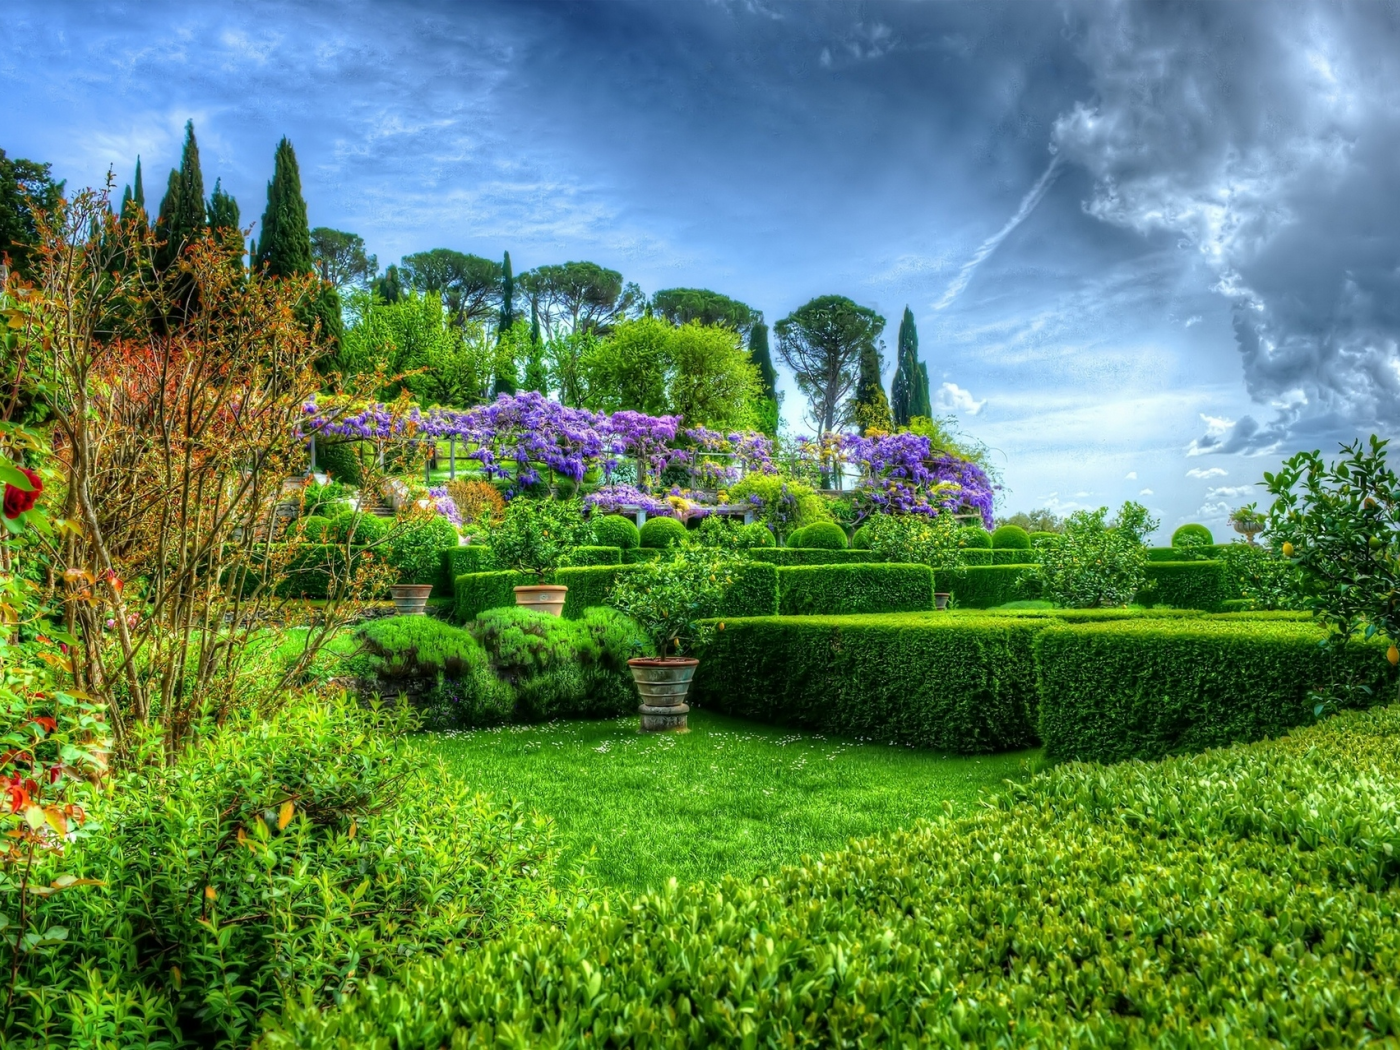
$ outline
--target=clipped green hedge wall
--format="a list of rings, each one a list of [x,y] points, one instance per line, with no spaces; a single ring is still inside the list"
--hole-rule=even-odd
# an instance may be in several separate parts
[[[723,713],[821,731],[965,753],[983,753],[1029,746],[1035,742],[1036,685],[1031,640],[1054,621],[1007,617],[951,618],[939,613],[908,613],[896,615],[828,617],[771,617],[729,620],[703,654],[692,691],[694,702]]]
[[[623,550],[622,555],[623,564],[636,564],[641,562],[657,560],[664,556],[664,552],[658,549],[650,548],[632,548]]]
[[[1224,562],[1210,561],[1149,562],[1146,567],[1146,583],[1137,596],[1137,602],[1141,604],[1163,605],[1184,609],[1219,610],[1228,596],[1229,581]]]
[[[622,564],[622,548],[611,546],[580,546],[568,551],[568,559],[571,567],[582,567],[616,565]]]
[[[755,562],[741,567],[721,606],[721,615],[727,617],[773,616],[779,612],[779,567],[770,564]]]
[[[1152,562],[1171,562],[1187,560],[1203,560],[1219,558],[1232,544],[1218,544],[1210,546],[1203,546],[1187,550],[1174,547],[1147,547],[1147,561]]]
[[[841,853],[787,867],[767,878],[662,888],[661,892],[575,904],[562,922],[526,924],[478,947],[412,963],[392,978],[371,977],[341,1005],[322,1011],[290,999],[287,1017],[271,1019],[262,1050],[344,1050],[353,1046],[413,1050],[490,1045],[733,1047],[1307,1047],[1381,1046],[1396,1041],[1400,924],[1394,784],[1400,781],[1400,706],[1340,717],[1280,740],[1152,764],[1066,765],[1005,790],[970,815],[854,842]]]
[[[486,543],[445,548],[440,553],[440,570],[439,579],[434,592],[435,596],[449,596],[453,594],[456,578],[461,575],[497,570],[497,564],[491,549]]]
[[[1314,719],[1309,690],[1345,680],[1352,673],[1380,697],[1394,694],[1393,678],[1380,643],[1356,644],[1335,652],[1318,646],[1324,632],[1312,624],[1278,620],[1192,618],[1178,621],[1155,619],[1053,627],[1035,642],[1040,680],[1040,732],[1048,755],[1056,758],[1107,761],[1159,757],[1277,735]],[[1350,701],[1364,702],[1367,695],[1357,689]]]
[[[964,569],[940,571],[936,575],[937,590],[951,592],[957,604],[963,608],[986,609],[1023,599],[1025,595],[1017,588],[1017,582],[1029,567],[1025,565],[992,565],[988,566],[971,566]]]
[[[870,550],[841,550],[774,548],[754,548],[745,552],[750,560],[768,562],[779,566],[835,564],[860,564],[877,563],[884,560]]]
[[[786,566],[777,570],[779,593],[779,613],[784,616],[915,612],[932,610],[933,604],[933,571],[926,566],[901,564]]]

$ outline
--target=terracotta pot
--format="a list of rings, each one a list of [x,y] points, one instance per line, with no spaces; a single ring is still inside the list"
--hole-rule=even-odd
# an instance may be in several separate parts
[[[534,609],[557,617],[561,616],[568,587],[558,585],[535,585],[533,586],[521,586],[513,588],[517,606]]]
[[[935,592],[934,597],[934,601],[935,609],[941,611],[946,610],[952,596],[951,592]]]
[[[432,584],[396,584],[391,586],[391,596],[397,611],[401,615],[424,615],[426,608],[426,603],[433,588]]]
[[[639,710],[641,717],[640,732],[688,732],[687,718],[689,710],[685,700],[699,660],[692,658],[674,657],[670,658],[636,658],[628,661],[642,700]]]

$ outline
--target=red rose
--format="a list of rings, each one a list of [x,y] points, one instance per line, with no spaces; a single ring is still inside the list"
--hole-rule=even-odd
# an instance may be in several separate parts
[[[8,519],[14,519],[34,506],[43,489],[42,482],[38,474],[24,467],[17,467],[19,471],[25,475],[33,487],[32,491],[26,492],[8,483],[5,486],[3,501],[3,514]]]

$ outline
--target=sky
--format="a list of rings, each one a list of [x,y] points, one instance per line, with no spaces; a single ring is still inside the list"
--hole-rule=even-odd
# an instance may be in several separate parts
[[[906,304],[914,313],[937,407],[989,448],[1004,482],[999,512],[1146,504],[1168,529],[1199,520],[1225,542],[1229,510],[1265,497],[1257,482],[1290,453],[1396,431],[1400,384],[1400,4],[777,3],[766,0],[669,0],[663,3],[218,2],[10,0],[0,14],[0,149],[47,162],[70,187],[127,181],[140,154],[149,196],[157,198],[192,118],[208,187],[219,177],[251,224],[262,212],[277,139],[288,135],[298,154],[311,223],[361,233],[383,266],[411,252],[442,246],[496,258],[509,249],[515,269],[584,258],[617,270],[643,288],[710,287],[759,308],[771,324],[817,294],[843,294],[887,317],[886,386],[893,373],[895,335]],[[786,374],[784,418],[801,430],[804,404]]]

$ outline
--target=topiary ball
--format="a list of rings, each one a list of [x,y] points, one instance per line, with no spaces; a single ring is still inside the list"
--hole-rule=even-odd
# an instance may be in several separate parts
[[[992,534],[992,547],[996,549],[1005,549],[1028,550],[1032,548],[1030,534],[1020,526],[1008,524],[997,528]]]
[[[804,532],[804,528],[799,528],[788,534],[786,541],[785,546],[789,548],[798,549],[802,548],[802,537]]]
[[[761,522],[753,522],[740,528],[737,535],[740,547],[746,549],[766,547],[771,548],[776,546],[776,540],[771,530]]]
[[[802,546],[807,549],[842,550],[847,549],[847,540],[844,530],[838,525],[833,522],[823,522],[810,525],[803,529]]]
[[[350,543],[357,546],[370,544],[382,539],[388,534],[389,526],[385,520],[372,514],[365,514],[352,511],[346,511],[332,519],[327,530],[329,541],[337,544]]]
[[[635,549],[640,545],[640,531],[632,521],[622,515],[612,514],[597,519],[593,522],[594,532],[598,545],[620,548],[624,550]]]
[[[966,548],[983,549],[991,549],[993,545],[992,534],[980,526],[966,526],[960,529],[960,534],[962,541],[962,546]]]
[[[321,543],[325,541],[327,529],[331,523],[331,519],[318,515],[311,515],[301,520],[301,531],[306,540],[311,543]]]
[[[687,537],[687,529],[679,520],[667,517],[654,517],[647,520],[639,531],[639,539],[641,548],[660,549],[667,549],[684,543]]]
[[[865,524],[856,529],[851,538],[850,544],[850,548],[854,550],[870,550],[870,544],[869,535]]]
[[[1171,539],[1171,546],[1178,547],[1210,546],[1214,544],[1213,535],[1205,525],[1191,523],[1183,525],[1175,530]]]

